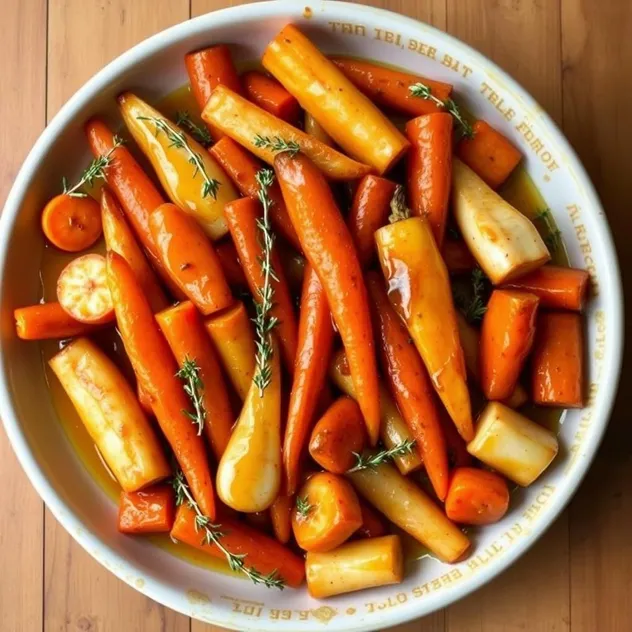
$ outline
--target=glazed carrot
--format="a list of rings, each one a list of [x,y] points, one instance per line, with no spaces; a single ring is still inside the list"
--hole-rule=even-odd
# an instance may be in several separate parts
[[[248,567],[255,569],[265,576],[276,571],[288,586],[296,588],[303,582],[305,572],[303,559],[275,540],[240,522],[233,518],[223,518],[221,522],[221,531],[224,535],[221,539],[221,544],[233,555],[243,555],[244,564]],[[216,558],[225,559],[225,554],[214,544],[204,544],[203,535],[196,526],[195,513],[187,505],[181,505],[176,512],[176,519],[171,534],[173,538],[203,551]]]
[[[195,305],[203,315],[209,315],[233,304],[233,296],[223,273],[219,259],[210,241],[196,220],[172,204],[167,203],[160,206],[150,214],[149,223],[152,236],[156,244],[164,268],[178,287]]]
[[[536,334],[531,363],[533,402],[539,405],[556,406],[567,408],[583,407],[584,401],[584,350],[582,321],[580,315],[574,313],[542,312],[537,319]]]
[[[428,373],[404,325],[395,312],[383,287],[383,281],[374,271],[367,274],[367,283],[380,356],[384,373],[402,416],[410,428],[426,470],[438,498],[443,501],[447,492],[448,482],[448,463],[446,447],[441,427],[438,409]]]
[[[348,225],[355,244],[362,267],[367,267],[375,257],[375,247],[374,234],[376,230],[387,223],[390,210],[390,204],[396,185],[389,180],[373,175],[367,175],[360,182],[353,197],[352,205],[347,220]]]
[[[228,443],[235,418],[232,411],[225,383],[216,353],[198,312],[191,302],[186,301],[157,314],[156,319],[181,369],[187,361],[194,362],[198,369],[198,376],[201,383],[200,393],[203,409],[205,413],[203,428],[216,459],[220,459]],[[202,431],[201,427],[198,434]]]
[[[292,124],[296,124],[300,113],[300,107],[297,100],[275,79],[257,71],[251,71],[243,74],[241,78],[246,96],[257,105],[277,117]]]
[[[370,444],[375,445],[378,437],[380,422],[379,398],[377,372],[367,294],[360,265],[351,234],[345,224],[324,176],[308,158],[301,154],[292,157],[287,154],[280,154],[275,161],[275,168],[292,222],[296,229],[304,252],[323,285],[331,311],[345,348],[357,399],[366,423]]]
[[[473,124],[474,138],[463,138],[458,145],[456,152],[460,159],[466,164],[487,184],[493,189],[497,189],[509,176],[521,160],[522,156],[519,150],[515,148],[507,138],[484,121],[478,120]]]
[[[259,188],[256,178],[257,174],[263,166],[261,162],[240,145],[228,136],[224,136],[208,150],[224,169],[242,195],[247,197],[258,198]],[[274,182],[268,189],[268,196],[273,203],[270,209],[270,217],[274,227],[295,249],[300,250],[300,244],[288,214],[278,183]]]
[[[166,533],[170,532],[173,526],[175,518],[175,499],[173,487],[166,485],[159,485],[136,492],[128,492],[122,491],[119,498],[118,527],[119,532],[129,534]]]
[[[411,149],[408,154],[408,172],[407,177],[409,198],[412,211],[417,216],[426,217],[430,224],[437,244],[441,248],[445,231],[451,185],[452,141],[453,117],[444,111],[417,117],[406,124],[406,134],[411,144]]]
[[[301,548],[307,551],[324,552],[334,549],[342,544],[362,525],[362,516],[358,498],[351,484],[343,478],[327,472],[320,472],[310,477],[298,492],[296,503],[292,516],[292,527],[296,541]]]
[[[185,63],[193,94],[200,109],[203,110],[213,91],[219,84],[223,84],[238,94],[242,93],[241,81],[234,66],[229,48],[225,45],[218,45],[190,53],[185,56]],[[215,140],[219,140],[224,134],[217,128],[209,124],[209,130]]]
[[[304,129],[306,133],[314,137],[318,140],[327,145],[333,147],[335,143],[331,137],[318,122],[309,112],[305,112],[304,121]]]
[[[342,474],[353,467],[356,460],[355,454],[360,454],[364,449],[366,442],[366,432],[361,412],[356,402],[347,395],[336,400],[328,409],[316,424],[313,430],[309,445],[309,452],[313,459],[322,467],[328,471],[337,474]]]
[[[72,317],[56,302],[50,302],[14,309],[14,317],[16,324],[16,332],[19,338],[26,340],[61,339],[82,335],[86,335],[98,330],[100,326],[80,322]]]
[[[254,373],[255,363],[255,346],[252,323],[243,303],[237,301],[232,307],[205,320],[205,326],[217,350],[227,375],[240,398],[244,399],[250,387]]]
[[[261,267],[262,245],[258,221],[262,214],[261,202],[252,198],[242,198],[226,205],[224,209],[224,214],[252,294],[256,301],[261,301],[261,291],[264,285],[264,274]],[[274,249],[271,258],[275,276],[271,283],[274,289],[274,305],[270,313],[278,322],[275,328],[275,333],[278,337],[285,366],[289,372],[293,373],[297,347],[297,326],[292,299],[276,249]]]
[[[375,511],[371,506],[360,500],[360,505],[362,520],[362,524],[359,529],[355,532],[355,536],[363,538],[373,538],[383,536],[386,532],[386,526],[384,521],[378,512]]]
[[[298,101],[303,109],[311,113],[338,145],[353,157],[371,166],[381,175],[394,165],[408,149],[409,143],[394,125],[369,98],[362,94],[346,76],[293,24],[287,24],[267,46],[262,57],[262,64]]]
[[[185,413],[190,410],[190,403],[176,374],[179,368],[155,320],[148,302],[129,265],[120,255],[111,252],[107,254],[108,268],[108,280],[115,308],[118,328],[138,381],[150,398],[155,416],[180,465],[194,497],[203,513],[211,519],[215,519],[215,502],[210,471],[203,438],[197,435],[196,427]]]
[[[67,252],[76,252],[87,249],[97,241],[101,234],[101,224],[98,204],[93,198],[73,196],[63,193],[51,199],[46,205],[42,213],[41,222],[42,229],[47,239],[56,247]]]
[[[510,290],[494,290],[488,303],[481,330],[480,345],[480,370],[482,391],[488,400],[502,401],[510,397],[515,388],[527,356],[531,350],[535,334],[536,314],[539,302],[538,297],[532,294]]]
[[[151,399],[148,393],[145,392],[142,386],[138,383],[136,388],[137,396],[139,402],[141,407],[147,416],[153,416],[153,412],[151,403]]]
[[[271,506],[269,510],[273,531],[277,540],[283,544],[289,542],[292,533],[291,520],[291,514],[294,501],[293,496],[289,496],[285,494],[280,494]]]
[[[440,111],[437,105],[430,100],[421,99],[411,96],[409,89],[411,85],[421,82],[429,87],[433,95],[443,101],[451,96],[452,86],[445,83],[390,69],[370,62],[347,58],[333,57],[332,61],[354,84],[361,91],[375,102],[382,105],[413,117]]]
[[[477,264],[474,258],[463,240],[445,239],[443,242],[441,252],[443,259],[450,274],[459,274],[469,272],[475,268]]]
[[[272,166],[276,153],[266,140],[281,139],[288,143],[296,143],[302,152],[313,160],[318,167],[332,180],[350,180],[362,177],[371,171],[371,167],[360,163],[333,149],[306,133],[265,111],[224,86],[220,85],[214,91],[202,114],[204,120],[217,126],[225,133],[265,162]]]
[[[218,258],[226,280],[231,287],[236,287],[243,288],[247,287],[247,281],[240,263],[238,255],[231,239],[228,238],[218,243],[214,243],[215,252]]]
[[[457,523],[472,525],[485,525],[497,522],[505,515],[509,505],[509,491],[506,481],[499,475],[485,470],[470,468],[461,468],[454,470],[445,504],[446,515],[449,519]]]
[[[583,310],[588,292],[590,276],[585,270],[549,265],[545,265],[530,273],[504,284],[503,288],[526,291],[539,297],[541,306],[546,308],[579,311]]]
[[[303,285],[306,272],[308,265],[306,259],[299,253],[288,248],[280,248],[278,253],[291,291],[296,295],[300,295]]]
[[[294,494],[298,483],[299,469],[304,447],[325,382],[332,347],[334,332],[331,323],[331,315],[324,290],[314,270],[308,265],[304,280],[301,301],[297,351],[283,447],[283,457],[285,472],[285,481],[288,494]]]
[[[116,252],[126,260],[132,269],[143,291],[149,302],[153,312],[159,311],[168,306],[167,299],[155,275],[129,226],[119,205],[114,196],[107,186],[103,186],[101,197],[101,216],[105,241],[107,250]]]

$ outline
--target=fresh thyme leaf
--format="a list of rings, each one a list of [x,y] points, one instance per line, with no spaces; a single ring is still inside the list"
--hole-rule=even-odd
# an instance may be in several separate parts
[[[546,207],[545,208],[538,210],[534,218],[536,220],[547,222],[550,220],[551,216],[551,212],[550,208]]]
[[[184,110],[176,112],[176,125],[188,131],[192,137],[206,148],[212,144],[212,138],[207,128],[199,125],[192,119],[188,111]]]
[[[556,226],[553,219],[551,209],[547,207],[546,208],[539,210],[534,217],[534,221],[539,221],[543,223],[546,230],[546,233],[543,238],[544,241],[549,250],[553,252],[557,251],[561,243],[561,231]]]
[[[557,228],[553,230],[547,234],[544,239],[546,246],[547,244],[548,249],[554,252],[559,248],[561,240],[561,231]]]
[[[351,469],[347,470],[347,474],[366,469],[373,469],[386,462],[390,461],[396,457],[408,454],[412,451],[415,445],[415,440],[406,440],[401,443],[396,445],[389,449],[365,456],[357,453],[353,453],[356,458],[356,463]]]
[[[270,136],[262,136],[258,134],[254,138],[255,147],[262,148],[266,148],[276,153],[287,153],[292,157],[296,155],[300,150],[300,146],[294,141],[288,141],[278,136],[268,137]]]
[[[391,214],[389,216],[389,223],[394,223],[410,218],[410,209],[407,207],[404,187],[401,185],[397,185],[390,203]]]
[[[207,414],[203,404],[202,395],[204,389],[204,385],[199,375],[200,369],[195,360],[192,360],[186,357],[182,366],[176,374],[183,382],[183,389],[193,404],[194,410],[194,414],[187,410],[182,411],[194,424],[198,425],[198,436],[202,434]]]
[[[490,284],[481,268],[477,267],[472,270],[471,279],[470,291],[466,292],[460,287],[455,286],[454,293],[454,300],[456,305],[469,323],[474,324],[481,321],[487,309],[487,301],[490,288]]]
[[[303,517],[307,517],[314,507],[315,506],[309,503],[307,497],[303,497],[297,496],[296,499],[296,508],[299,514]]]

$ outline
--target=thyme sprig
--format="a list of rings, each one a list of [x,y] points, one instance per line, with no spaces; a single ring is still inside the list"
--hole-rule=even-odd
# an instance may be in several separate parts
[[[188,162],[194,166],[193,178],[197,177],[198,173],[201,174],[203,180],[202,191],[202,197],[212,196],[216,200],[220,182],[216,179],[210,177],[206,171],[205,165],[200,155],[190,145],[184,132],[175,128],[165,119],[152,116],[151,117],[139,116],[137,120],[149,121],[155,124],[156,136],[161,132],[165,133],[171,144],[170,146],[184,150],[189,156]]]
[[[397,185],[390,203],[391,214],[389,216],[389,223],[395,223],[410,218],[411,212],[406,203],[405,188],[401,185]]]
[[[315,505],[309,503],[307,497],[303,497],[297,496],[296,499],[296,507],[297,511],[302,517],[306,518],[310,513],[314,509]]]
[[[481,321],[487,309],[487,300],[490,287],[487,278],[481,268],[477,267],[472,270],[471,277],[471,290],[468,294],[456,290],[454,297],[455,303],[466,319],[469,323],[474,324]]]
[[[296,155],[300,150],[300,146],[294,141],[287,141],[279,136],[262,136],[257,134],[254,139],[255,147],[269,149],[276,153],[287,153],[292,157]]]
[[[221,541],[225,534],[221,529],[221,525],[212,523],[209,517],[203,514],[192,495],[182,472],[178,471],[172,480],[172,485],[175,492],[177,506],[187,504],[195,513],[195,530],[203,532],[202,543],[208,545],[215,544],[225,556],[231,570],[243,573],[256,584],[263,584],[269,588],[276,588],[283,590],[285,583],[276,570],[265,576],[254,567],[246,566],[244,561],[245,555],[234,554],[225,548]]]
[[[204,389],[204,385],[200,377],[200,368],[196,361],[186,357],[176,376],[183,381],[183,388],[190,400],[194,408],[194,413],[184,409],[183,413],[198,427],[198,437],[202,434],[207,414],[203,403],[202,394]]]
[[[176,112],[176,125],[188,131],[194,139],[206,148],[212,144],[212,139],[210,133],[206,127],[197,124],[191,117],[188,111],[184,110]]]
[[[554,222],[550,208],[546,207],[546,208],[539,210],[536,214],[534,218],[536,221],[540,221],[546,229],[547,233],[543,238],[544,241],[549,250],[553,252],[557,251],[561,243],[561,232],[557,227]]]
[[[388,462],[399,456],[402,456],[411,453],[415,445],[415,440],[405,440],[389,449],[365,456],[358,453],[353,453],[356,458],[356,464],[346,472],[351,473],[366,469],[373,469],[384,463]]]

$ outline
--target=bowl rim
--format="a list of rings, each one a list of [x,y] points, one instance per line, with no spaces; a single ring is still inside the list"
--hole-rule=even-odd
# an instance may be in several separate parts
[[[576,492],[594,459],[602,440],[612,412],[621,372],[624,333],[622,283],[613,239],[604,211],[593,184],[573,148],[557,125],[529,93],[505,71],[484,55],[455,37],[419,20],[385,9],[335,0],[317,0],[317,6],[349,14],[368,13],[404,23],[410,27],[423,27],[456,49],[461,50],[485,69],[493,71],[530,109],[537,109],[555,146],[560,148],[585,190],[585,196],[591,207],[587,213],[599,215],[598,230],[607,249],[599,255],[605,257],[613,294],[609,307],[613,325],[612,339],[620,344],[611,345],[606,355],[610,373],[617,378],[604,384],[603,408],[595,413],[595,420],[600,422],[594,434],[596,440],[586,447],[585,458],[577,465],[573,479],[557,497],[554,506],[533,528],[530,536],[515,545],[494,565],[487,567],[458,589],[426,614],[456,602],[483,586],[508,568],[534,544],[558,517]],[[269,18],[295,17],[299,3],[294,0],[268,0],[223,8],[185,21],[158,32],[135,45],[111,61],[80,87],[60,109],[35,142],[23,163],[8,194],[0,220],[0,297],[3,292],[7,259],[11,237],[35,167],[62,130],[96,94],[118,76],[161,50],[204,30],[218,29],[233,23],[234,17],[250,23]],[[11,388],[7,376],[4,344],[0,339],[0,417],[12,448],[29,480],[54,516],[78,543],[102,565],[101,552],[117,563],[105,566],[125,583],[167,607],[195,619],[195,613],[162,600],[157,589],[150,584],[141,590],[128,575],[126,566],[128,562],[103,540],[96,536],[84,522],[70,510],[45,476],[28,444],[12,402]],[[416,619],[415,608],[401,612],[395,610],[385,611],[379,620],[361,622],[346,629],[357,631],[376,629],[374,624],[392,626]],[[236,627],[235,620],[217,615],[220,611],[213,609],[214,614],[201,620],[232,629],[246,629]]]

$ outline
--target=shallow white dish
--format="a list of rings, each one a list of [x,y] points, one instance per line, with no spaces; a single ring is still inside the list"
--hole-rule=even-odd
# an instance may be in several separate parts
[[[615,252],[603,211],[590,182],[569,144],[533,99],[493,63],[455,39],[424,24],[389,12],[339,1],[301,2],[289,0],[245,5],[209,14],[166,30],[131,49],[102,70],[69,100],[38,140],[17,177],[0,220],[0,292],[2,327],[0,346],[0,413],[11,443],[26,473],[57,519],[86,550],[121,579],[152,598],[187,615],[225,627],[243,630],[378,630],[427,614],[467,595],[506,568],[540,536],[568,502],[593,459],[606,426],[618,381],[622,346],[622,296]],[[116,116],[115,96],[124,89],[135,89],[150,100],[164,95],[187,81],[182,55],[191,50],[218,42],[234,43],[236,56],[246,59],[258,58],[266,44],[286,22],[296,22],[328,53],[348,54],[383,61],[432,78],[451,82],[470,109],[509,136],[525,155],[525,166],[552,210],[573,265],[589,269],[596,289],[586,312],[587,363],[590,399],[586,410],[566,412],[560,432],[561,452],[552,467],[530,488],[514,495],[510,512],[499,524],[477,531],[471,558],[451,567],[429,559],[414,565],[403,584],[316,602],[303,589],[274,592],[242,580],[195,567],[142,540],[122,536],[116,532],[116,507],[90,477],[57,422],[46,386],[38,345],[16,339],[12,309],[38,300],[39,268],[43,243],[38,218],[45,201],[59,191],[60,177],[81,169],[89,157],[82,124],[94,113]]]

